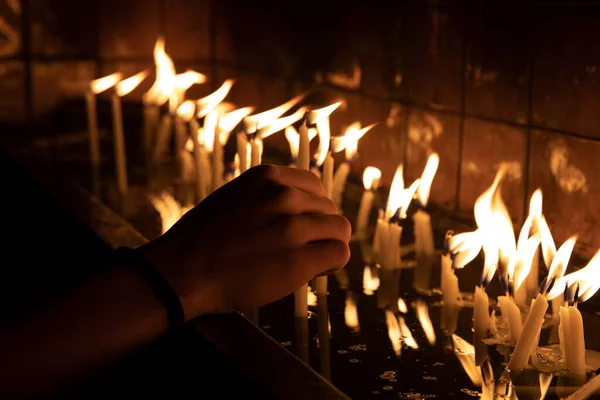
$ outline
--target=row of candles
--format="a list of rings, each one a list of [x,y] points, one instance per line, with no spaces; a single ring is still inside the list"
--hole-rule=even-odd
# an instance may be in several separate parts
[[[559,335],[564,362],[575,384],[580,385],[586,381],[585,348],[582,317],[576,305],[592,297],[600,287],[600,280],[594,278],[600,262],[600,255],[596,255],[586,267],[566,275],[566,269],[577,238],[571,237],[557,249],[542,211],[542,194],[539,189],[532,195],[529,213],[516,241],[511,219],[500,194],[500,186],[505,170],[500,168],[494,182],[476,201],[474,211],[477,230],[458,234],[447,233],[441,258],[441,288],[444,306],[450,313],[462,306],[458,278],[454,271],[470,264],[483,248],[485,258],[481,284],[474,288],[474,333],[475,365],[482,366],[488,355],[484,342],[493,326],[486,287],[497,272],[506,294],[497,298],[503,322],[509,327],[509,339],[515,346],[508,367],[514,378],[531,363],[535,367],[537,346],[543,322],[551,300],[554,316],[560,320]],[[285,117],[305,96],[300,95],[273,109],[255,115],[253,107],[236,108],[225,100],[235,81],[227,80],[213,93],[196,101],[184,99],[188,87],[207,81],[203,74],[193,71],[176,74],[174,64],[165,51],[164,42],[159,38],[155,47],[156,80],[144,97],[144,147],[150,161],[159,162],[167,152],[174,133],[175,154],[183,181],[195,181],[197,202],[248,168],[262,163],[263,139],[284,130],[291,152],[290,166],[312,171],[320,176],[327,193],[340,209],[346,181],[360,140],[374,125],[363,127],[358,122],[349,126],[341,136],[330,136],[329,116],[340,106],[341,102],[310,111],[305,105]],[[380,284],[392,281],[389,276],[403,266],[400,242],[402,231],[401,220],[407,218],[408,207],[414,200],[418,210],[413,215],[415,231],[415,252],[419,265],[415,276],[420,276],[419,269],[430,268],[436,253],[430,217],[426,211],[430,189],[439,165],[439,156],[432,152],[420,178],[405,187],[402,165],[398,166],[390,187],[385,208],[379,211],[372,244],[373,259],[380,267]],[[93,81],[86,96],[90,139],[90,160],[95,166],[101,162],[95,96],[112,88],[111,98],[117,187],[122,194],[128,190],[124,133],[120,99],[135,89],[149,74],[144,71],[126,79],[117,73]],[[354,228],[354,238],[364,242],[369,236],[369,219],[382,171],[368,166],[363,173],[364,190]],[[163,230],[167,229],[190,207],[183,207],[167,196],[152,199],[163,218]],[[308,314],[308,285],[295,292],[295,315],[304,319]],[[233,168],[226,168],[223,159],[223,148],[233,132],[238,149]],[[327,280],[324,276],[313,280],[317,296],[327,296]],[[380,305],[394,311],[398,310],[397,295],[380,300]],[[350,295],[347,301],[348,325],[355,325],[352,310],[356,308],[355,299]],[[345,151],[345,159],[335,171],[331,152]],[[548,273],[541,286],[538,281],[540,253]],[[403,331],[391,310],[386,317],[388,327],[397,325]],[[320,141],[316,154],[311,154],[310,141],[317,136]],[[161,116],[160,109],[167,101],[169,112]],[[447,321],[445,328],[451,335],[455,328]],[[520,311],[530,309],[523,323]],[[372,282],[366,276],[372,269],[365,267],[365,281]],[[292,125],[301,121],[300,130]],[[395,293],[392,289],[381,293]]]

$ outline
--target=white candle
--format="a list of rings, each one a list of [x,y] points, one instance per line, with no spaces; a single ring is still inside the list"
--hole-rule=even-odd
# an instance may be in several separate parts
[[[570,371],[571,383],[578,386],[584,384],[586,379],[585,368],[585,340],[583,332],[583,320],[579,311],[576,306],[569,306],[568,309],[569,319],[569,323],[567,327],[566,341],[566,345],[569,349],[567,352],[567,366]]]
[[[484,287],[482,286],[476,286],[474,294],[474,340],[476,365],[481,365],[487,357],[487,352],[482,352],[481,349],[486,350],[485,345],[481,346],[481,341],[487,337],[490,324],[489,303],[489,299]]]
[[[222,186],[223,184],[224,167],[223,160],[223,147],[221,143],[218,128],[214,132],[215,137],[214,140],[214,147],[212,157],[213,162],[212,169],[213,174],[212,185],[212,191],[216,190]]]
[[[597,394],[600,390],[600,375],[597,375],[575,392],[568,397],[567,396],[567,400],[584,400],[590,398],[593,394]]]
[[[261,164],[262,154],[262,140],[258,138],[256,138],[251,141],[251,167],[253,167],[257,166]],[[241,164],[241,159],[240,162]]]
[[[360,239],[364,238],[367,233],[367,228],[374,198],[376,190],[379,184],[379,180],[381,179],[381,171],[374,167],[368,166],[363,173],[363,185],[365,189],[361,198],[356,222],[355,231],[356,236]]]
[[[310,168],[310,152],[308,130],[305,120],[299,131],[299,147],[297,163],[298,168],[308,171]],[[303,318],[307,317],[308,313],[307,296],[308,284],[305,284],[295,291],[295,316],[298,317]]]
[[[97,166],[100,162],[100,156],[99,137],[97,117],[96,97],[92,91],[88,90],[85,95],[87,110],[88,124],[90,152],[90,159],[93,165]]]
[[[121,194],[125,194],[128,189],[127,168],[126,161],[125,144],[123,126],[122,110],[120,97],[115,93],[111,95],[111,99],[113,122],[113,138],[114,142],[115,164],[117,179],[117,183],[118,189]]]
[[[247,158],[247,145],[248,141],[245,132],[240,132],[236,134],[237,153],[239,158],[239,165],[240,173],[244,172],[248,169]]]
[[[526,367],[533,347],[537,345],[536,340],[541,329],[548,306],[548,302],[543,294],[538,294],[531,305],[530,311],[525,321],[521,334],[509,361],[508,368],[513,379]]]
[[[186,180],[186,176],[189,180],[190,176],[190,172],[185,169],[190,167],[186,165],[186,160],[183,159],[183,153],[185,152],[189,154],[185,149],[185,144],[189,134],[188,131],[188,124],[182,119],[176,116],[175,119],[175,151],[176,157],[179,167],[180,174],[184,183]]]
[[[350,163],[347,161],[345,161],[340,164],[333,177],[332,199],[336,205],[339,212],[342,213],[342,203],[343,195],[348,177],[351,169]]]
[[[499,296],[497,300],[502,313],[502,317],[506,324],[508,325],[510,334],[511,341],[515,343],[517,342],[521,334],[522,330],[522,321],[520,311],[513,298],[506,296]]]
[[[328,153],[325,159],[323,167],[322,182],[325,190],[329,199],[333,198],[332,197],[333,183],[333,159],[330,153]],[[315,288],[318,295],[327,295],[327,290],[328,276],[316,276],[315,279]]]
[[[413,281],[415,289],[422,291],[427,291],[431,289],[431,272],[435,253],[433,233],[431,223],[431,219],[428,213],[423,210],[419,210],[413,215],[415,238],[415,246],[416,258],[418,265],[414,271]]]
[[[456,307],[460,306],[459,293],[460,295],[458,278],[456,275],[452,266],[452,260],[450,254],[441,255],[441,288],[444,305],[451,307]]]

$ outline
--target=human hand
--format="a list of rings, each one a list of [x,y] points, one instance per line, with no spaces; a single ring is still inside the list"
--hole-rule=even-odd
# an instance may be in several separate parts
[[[334,203],[328,199],[319,179],[311,172],[292,168],[263,165],[251,169],[216,191],[187,213],[164,235],[140,248],[140,252],[151,261],[171,285],[181,299],[187,319],[203,314],[253,308],[269,303],[287,295],[316,276],[335,272],[345,266],[350,256],[349,245],[351,226],[347,219],[338,215]]]

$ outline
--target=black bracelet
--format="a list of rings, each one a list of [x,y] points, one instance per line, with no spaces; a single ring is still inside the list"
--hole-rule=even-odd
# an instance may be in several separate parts
[[[183,307],[178,296],[165,279],[147,259],[132,249],[127,247],[120,247],[115,250],[115,255],[134,269],[143,279],[166,309],[169,323],[169,328],[173,330],[181,328],[185,325],[185,319]]]

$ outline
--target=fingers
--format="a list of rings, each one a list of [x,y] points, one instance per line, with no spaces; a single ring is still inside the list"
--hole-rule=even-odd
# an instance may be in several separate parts
[[[266,236],[271,237],[275,236],[274,240],[281,241],[283,248],[294,248],[314,242],[331,240],[335,240],[348,243],[351,235],[351,226],[349,222],[345,217],[334,214],[305,214],[289,216],[280,221],[275,225],[273,234]]]
[[[294,168],[274,166],[272,165],[261,165],[250,169],[247,173],[254,179],[279,183],[280,185],[289,186],[305,192],[307,192],[322,196],[327,195],[319,178],[312,172]]]
[[[337,208],[333,202],[329,198],[310,192],[303,191],[293,187],[274,184],[268,187],[263,190],[263,200],[262,204],[266,212],[274,214],[303,214],[307,213],[320,214],[337,214]]]
[[[303,278],[302,283],[306,282],[316,276],[326,274],[333,273],[343,268],[348,262],[350,258],[350,251],[348,243],[340,240],[327,240],[314,243],[308,244],[296,250],[292,254],[292,260],[290,264],[291,271],[293,275],[299,275]]]

